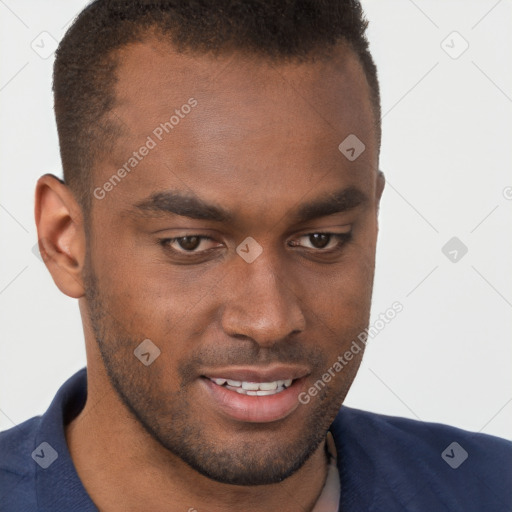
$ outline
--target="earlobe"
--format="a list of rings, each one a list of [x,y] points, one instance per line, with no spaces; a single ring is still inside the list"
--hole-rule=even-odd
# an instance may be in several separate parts
[[[63,183],[60,179],[50,174],[45,174],[38,179],[35,192],[35,220],[37,228],[39,248],[44,261],[57,287],[65,294],[74,298],[81,298],[84,294],[82,273],[85,257],[85,237],[82,212],[68,186]]]

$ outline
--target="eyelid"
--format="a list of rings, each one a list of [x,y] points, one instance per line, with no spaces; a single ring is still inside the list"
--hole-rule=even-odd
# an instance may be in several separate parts
[[[342,224],[344,225],[336,224],[331,224],[324,226],[307,226],[295,232],[294,232],[293,236],[297,237],[300,236],[313,234],[317,233],[328,234],[344,234],[352,231],[353,227],[353,224]]]

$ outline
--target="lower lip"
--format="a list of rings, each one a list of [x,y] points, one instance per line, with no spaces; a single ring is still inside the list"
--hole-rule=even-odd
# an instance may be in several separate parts
[[[270,422],[279,420],[284,418],[291,414],[299,405],[298,397],[303,387],[304,378],[295,380],[290,387],[280,392],[273,395],[259,396],[251,396],[238,393],[216,384],[208,378],[204,377],[201,379],[215,406],[224,414],[230,418],[240,421],[249,422]]]

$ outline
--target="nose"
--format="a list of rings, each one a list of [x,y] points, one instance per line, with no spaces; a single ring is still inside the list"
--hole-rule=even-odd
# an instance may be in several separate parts
[[[230,299],[225,304],[222,316],[222,325],[225,332],[231,336],[241,338],[250,338],[262,346],[268,347],[296,333],[302,332],[305,328],[306,322],[299,298],[291,286],[290,278],[284,272],[280,272],[276,265],[271,262],[263,253],[257,260],[250,264],[240,260],[229,284],[231,288]]]

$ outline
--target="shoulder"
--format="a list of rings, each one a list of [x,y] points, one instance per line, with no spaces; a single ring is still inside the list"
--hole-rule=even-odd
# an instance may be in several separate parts
[[[410,496],[411,504],[423,499],[429,503],[436,503],[439,510],[482,510],[483,505],[487,511],[508,510],[512,503],[512,442],[494,436],[471,432],[447,425],[384,415],[350,408],[342,407],[331,428],[335,442],[341,453],[347,453],[354,467],[360,463],[362,471],[367,471],[378,481],[393,489],[396,495]]]
[[[36,506],[34,489],[35,471],[35,465],[31,455],[36,448],[35,441],[41,419],[38,415],[10,429],[0,432],[0,510],[35,510]]]
[[[400,417],[391,416],[345,407],[343,407],[335,420],[335,425],[340,429],[352,431],[357,425],[357,431],[380,436],[385,436],[387,442],[401,446],[408,446],[411,442],[416,447],[415,451],[428,450],[440,448],[445,448],[444,443],[458,440],[462,442],[476,454],[483,451],[482,456],[491,450],[492,455],[509,461],[512,456],[512,442],[495,436],[467,431],[459,428],[439,423],[427,422]]]

